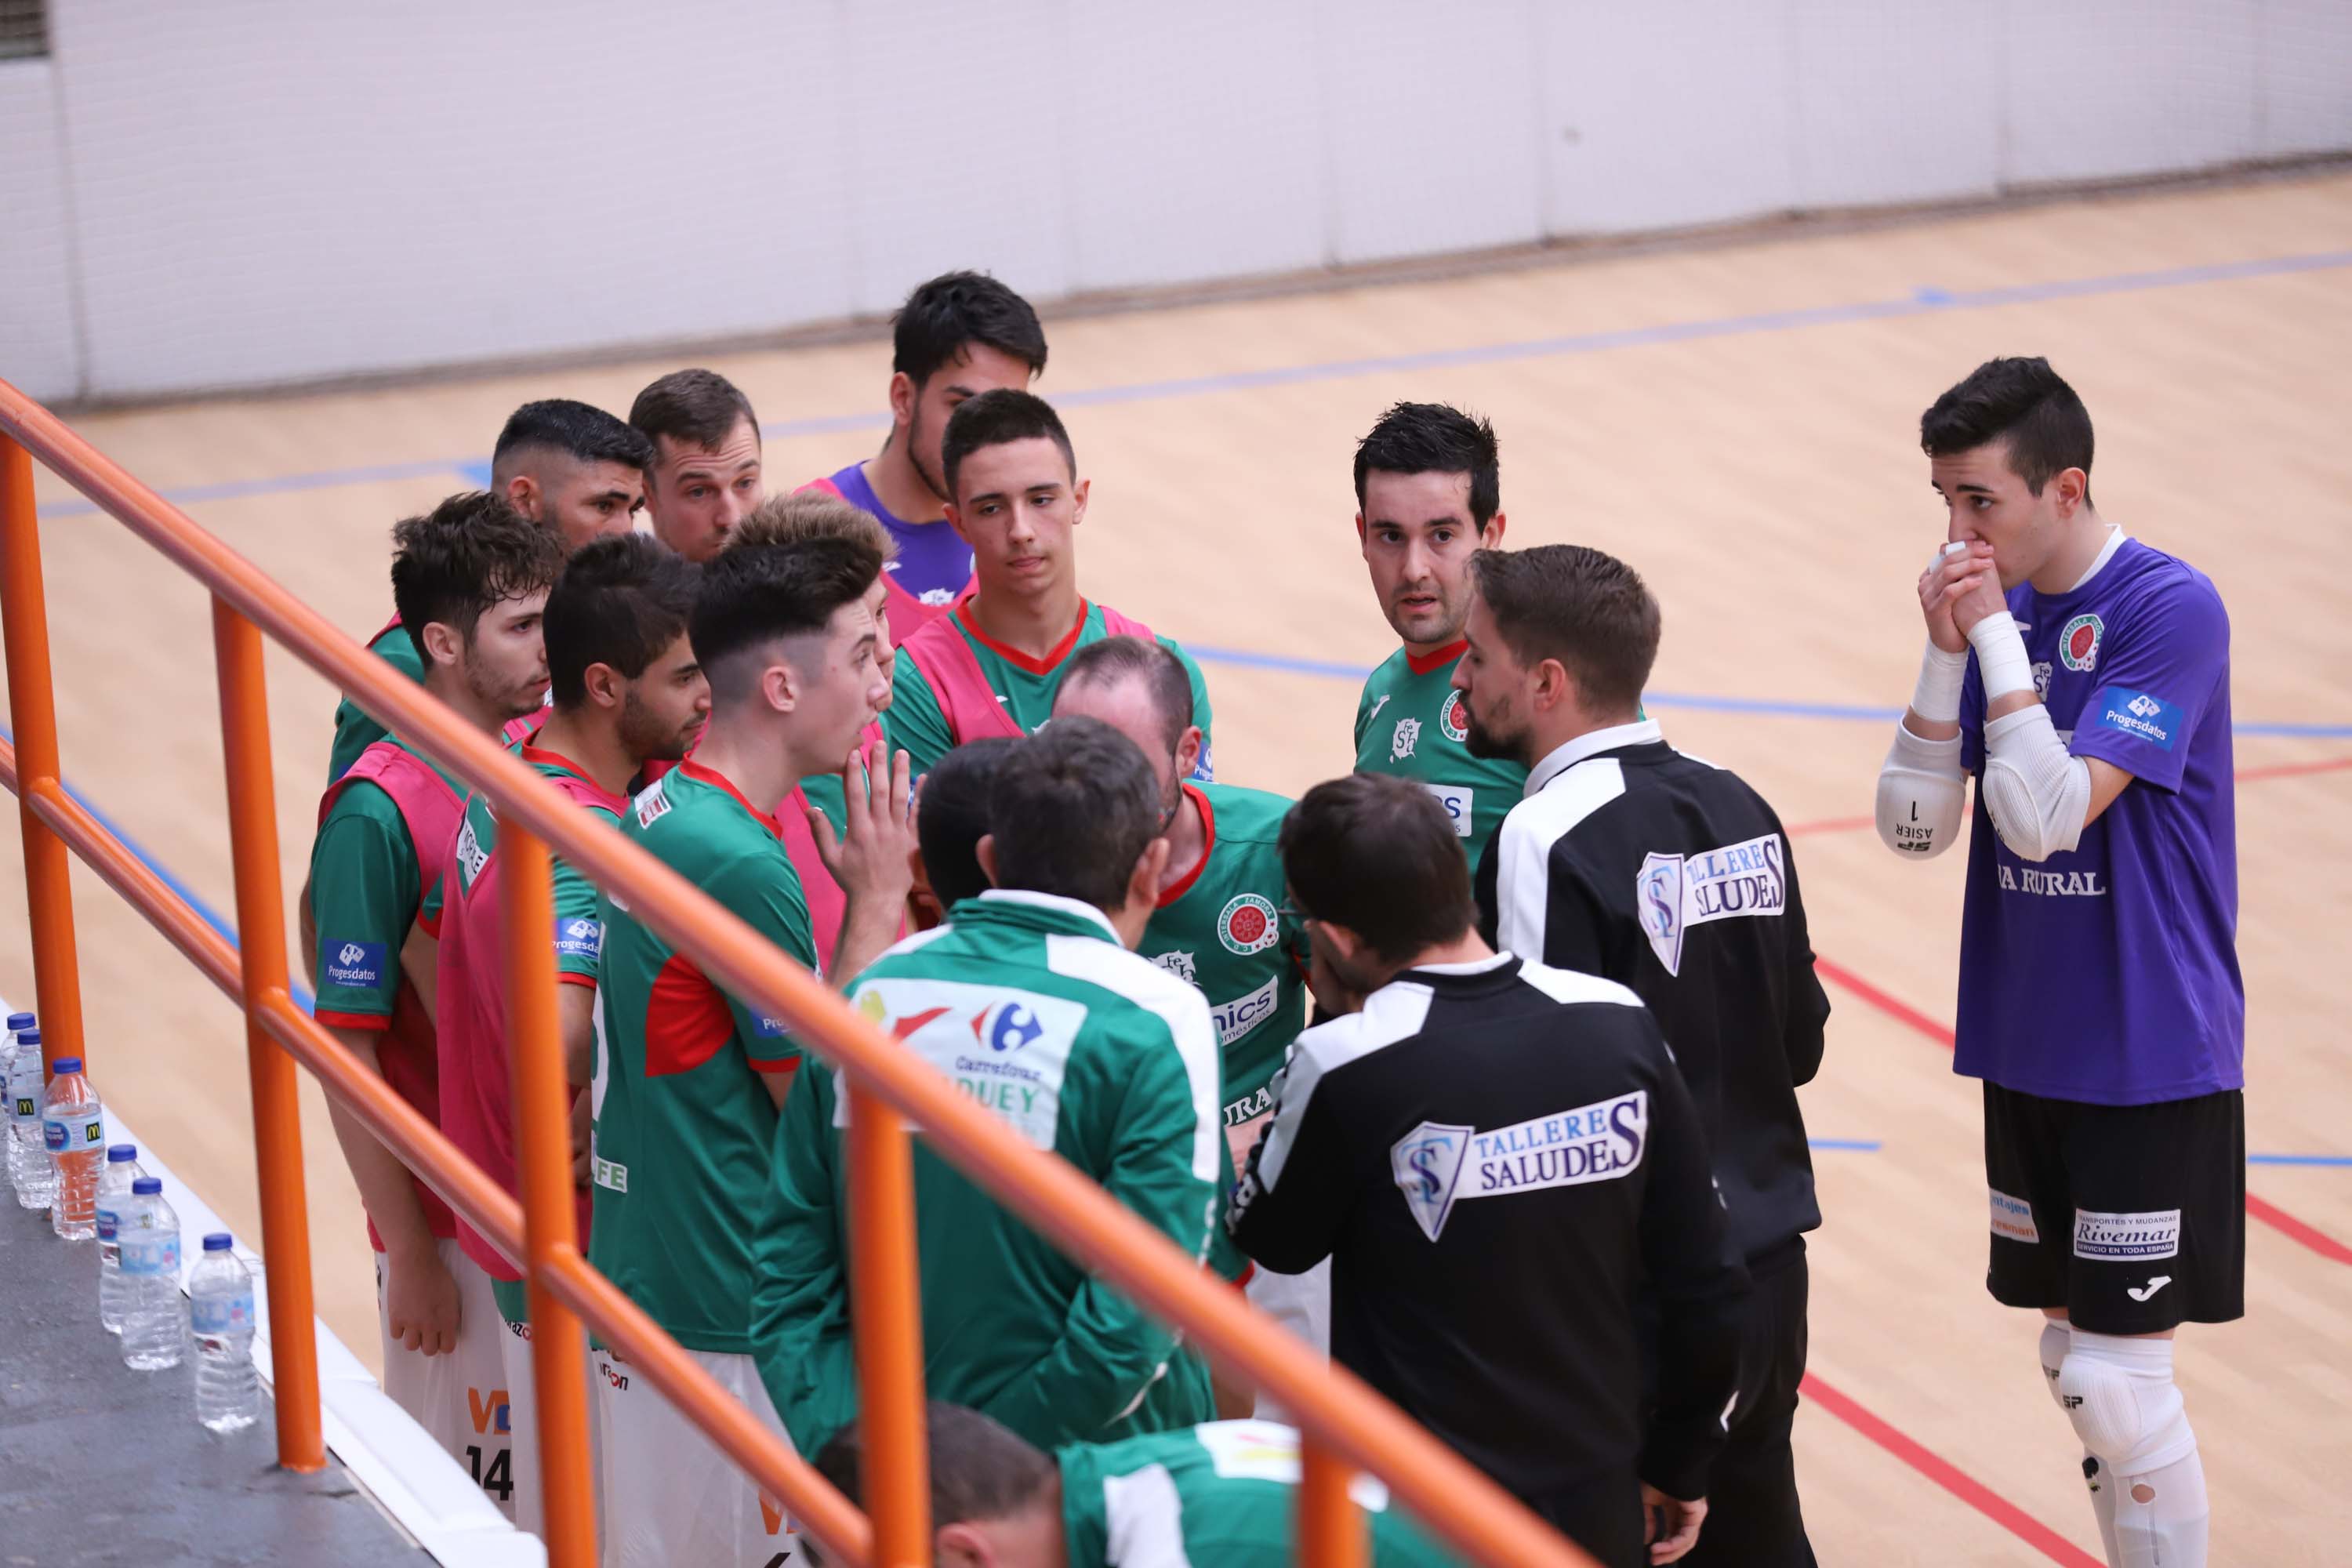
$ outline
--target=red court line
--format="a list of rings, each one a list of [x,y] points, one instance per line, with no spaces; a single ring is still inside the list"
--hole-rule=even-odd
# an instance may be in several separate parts
[[[1800,1386],[1802,1395],[2053,1562],[2073,1568],[2105,1568],[2105,1564],[1995,1491],[1961,1470],[1841,1392],[1823,1382],[1817,1373],[1808,1373]]]
[[[1953,1032],[1923,1013],[1818,953],[1815,957],[1815,970],[1822,976],[1948,1050],[1954,1047]],[[2352,1266],[2352,1248],[2250,1192],[2245,1202],[2247,1214],[2332,1261]]]

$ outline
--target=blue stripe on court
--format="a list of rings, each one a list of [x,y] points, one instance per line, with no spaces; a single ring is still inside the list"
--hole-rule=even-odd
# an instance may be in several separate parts
[[[2276,1154],[2252,1153],[2248,1156],[2248,1164],[2254,1165],[2346,1168],[2352,1167],[2352,1155],[2295,1154]]]
[[[1829,1138],[1808,1138],[1809,1148],[1821,1151],[1878,1152],[1882,1146],[1880,1141]]]
[[[235,928],[200,893],[179,878],[68,781],[62,781],[66,793],[172,891],[187,904],[208,925],[234,947],[238,944]],[[314,996],[299,981],[289,975],[289,988],[297,1004],[306,1014],[314,1011]],[[0,737],[14,746],[13,731],[7,725],[0,725]]]
[[[1362,376],[1567,356],[1862,322],[2352,268],[2352,251],[2328,251],[1953,292],[1924,286],[1906,298],[1844,303],[1393,355],[1356,358],[1114,385],[1056,394],[1055,402],[1062,407],[1113,405],[1333,381]],[[487,458],[467,458],[314,471],[194,487],[165,493],[174,502],[188,503],[454,474],[486,484]],[[886,426],[889,415],[880,411],[786,421],[762,426],[763,437],[773,439],[845,433]],[[50,518],[86,515],[99,509],[77,498],[43,509]]]

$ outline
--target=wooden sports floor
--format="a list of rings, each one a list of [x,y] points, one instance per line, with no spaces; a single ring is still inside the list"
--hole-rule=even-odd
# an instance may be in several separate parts
[[[2105,516],[2210,573],[2232,612],[2241,778],[2242,957],[2250,994],[2248,1317],[2183,1336],[2179,1373],[2211,1478],[2214,1563],[2344,1563],[2352,1549],[2352,1063],[2341,1026],[2352,823],[2352,607],[2342,583],[2352,468],[2352,176],[2336,174],[1178,309],[1049,322],[1053,362],[1039,388],[1066,411],[1094,498],[1080,545],[1087,587],[1192,646],[1213,681],[1221,777],[1292,793],[1347,767],[1360,674],[1391,650],[1349,530],[1351,444],[1391,399],[1450,399],[1494,416],[1512,543],[1583,541],[1635,563],[1664,603],[1665,641],[1649,704],[1677,744],[1743,772],[1791,825],[1834,1014],[1825,1068],[1806,1097],[1827,1224],[1813,1240],[1812,1394],[1797,1428],[1806,1507],[1825,1563],[2095,1563],[2097,1546],[2070,1431],[2040,1386],[2033,1322],[1989,1300],[1977,1086],[1949,1073],[1962,854],[1918,866],[1887,855],[1867,826],[1874,775],[1922,641],[1911,583],[1945,524],[1916,444],[1916,416],[1937,392],[1992,353],[2046,353],[2083,393],[2098,425],[2097,492]],[[515,404],[565,394],[621,411],[671,357],[390,390],[219,401],[88,416],[89,437],[357,636],[387,614],[386,529],[467,481]],[[47,580],[67,774],[83,795],[212,909],[233,907],[207,608],[193,584],[46,476]],[[93,877],[76,884],[91,1058],[107,1100],[234,1224],[257,1225],[246,1069],[236,1014]],[[745,386],[767,422],[770,487],[787,488],[870,450],[880,434],[887,348],[873,342],[705,358]],[[320,1311],[363,1358],[376,1354],[372,1279],[354,1196],[313,1089],[304,1123]],[[272,652],[276,773],[289,904],[306,859],[335,697],[289,658]],[[0,918],[0,990],[32,993],[24,928]],[[0,910],[22,910],[19,844],[0,848]]]

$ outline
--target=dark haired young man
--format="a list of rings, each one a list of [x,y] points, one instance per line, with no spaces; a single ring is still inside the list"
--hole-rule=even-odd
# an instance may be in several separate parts
[[[945,522],[944,509],[950,499],[940,454],[947,423],[957,405],[982,393],[1002,388],[1025,390],[1046,365],[1047,343],[1034,310],[1019,294],[990,276],[957,270],[918,285],[893,320],[893,369],[888,390],[893,426],[879,454],[803,487],[838,495],[879,520],[898,542],[898,555],[886,570],[891,625],[899,641],[944,612],[971,578],[972,549]]]
[[[551,399],[525,404],[506,422],[494,450],[491,490],[523,518],[556,532],[566,553],[605,533],[629,531],[635,509],[643,505],[652,450],[642,436],[607,413],[571,399]],[[330,761],[330,783],[339,779],[366,747],[385,735],[384,728],[346,696],[336,708]],[[369,642],[368,648],[412,679],[424,680],[424,659],[395,615]],[[509,741],[528,734],[532,720],[528,716],[509,727]]]
[[[978,843],[990,833],[989,803],[996,771],[1018,742],[1008,737],[989,737],[965,743],[950,752],[924,776],[917,803],[919,851],[909,907],[915,928],[928,931],[943,922],[958,904],[985,893],[991,883],[978,858]]]
[[[1525,800],[1511,809],[1477,877],[1484,934],[1499,948],[1552,967],[1601,976],[1630,987],[1656,1018],[1698,1110],[1732,1241],[1753,1282],[1743,1334],[1738,1396],[1727,1419],[1727,1439],[1710,1473],[1710,1530],[1687,1560],[1760,1568],[1808,1568],[1815,1560],[1802,1523],[1790,1438],[1806,1357],[1808,1279],[1802,1235],[1821,1224],[1797,1089],[1819,1070],[1828,1002],[1816,975],[1790,847],[1770,806],[1731,772],[1675,752],[1638,711],[1660,638],[1659,606],[1632,568],[1591,548],[1557,545],[1474,555],[1466,651],[1454,670],[1473,755],[1505,757],[1531,771]]]
[[[1206,1257],[1221,1166],[1216,1037],[1201,994],[1130,952],[1155,908],[1167,852],[1151,768],[1133,743],[1106,724],[1076,717],[1059,720],[997,761],[990,795],[991,832],[976,851],[994,887],[956,906],[948,923],[903,941],[850,984],[858,1011],[989,1109],[1026,1143],[1060,1155],[1193,1257]],[[975,1406],[1038,1445],[1101,1440],[1203,1420],[1214,1413],[1206,1369],[1160,1324],[919,1144],[914,1153],[927,1387],[940,1397]],[[814,1452],[855,1417],[856,1403],[843,1213],[846,1196],[840,1126],[845,1109],[833,1072],[809,1063],[785,1107],[760,1235],[753,1318],[765,1387],[803,1453]]]
[[[440,1116],[431,941],[418,919],[437,884],[462,812],[463,789],[434,762],[389,735],[369,744],[323,795],[301,906],[305,953],[317,991],[316,1020],[430,1120]],[[467,492],[396,526],[391,579],[400,623],[423,664],[425,690],[488,735],[541,706],[547,681],[540,617],[562,561],[559,538],[485,492]],[[502,1384],[499,1323],[462,1312],[455,1272],[460,1263],[453,1213],[362,1125],[331,1101],[331,1119],[368,1215],[377,1260],[385,1391],[496,1496],[509,1480],[506,1430],[487,1417],[477,1426],[471,1410],[493,1411]]]
[[[1299,1036],[1276,1089],[1276,1110],[1227,1209],[1227,1228],[1245,1253],[1268,1268],[1295,1273],[1329,1258],[1332,1355],[1612,1568],[1675,1560],[1696,1536],[1725,1404],[1736,1383],[1742,1272],[1728,1248],[1696,1110],[1654,1021],[1622,985],[1494,952],[1477,936],[1471,883],[1446,813],[1410,781],[1359,773],[1310,789],[1284,825],[1281,848],[1291,893],[1313,942],[1315,994],[1335,1018]],[[1646,1293],[1660,1352],[1646,1398],[1637,1329]]]
[[[548,597],[542,620],[552,711],[519,752],[524,762],[581,807],[617,828],[630,781],[650,760],[681,758],[708,715],[708,688],[686,634],[699,570],[647,536],[629,534],[598,540],[574,553]],[[508,1041],[499,821],[489,799],[471,796],[440,875],[436,999],[440,1123],[453,1143],[511,1194],[519,1191]],[[465,1258],[457,1271],[466,1316],[503,1321],[503,1362],[511,1422],[513,1517],[527,1531],[542,1529],[527,1294],[515,1268],[460,1216],[457,1235]],[[578,1094],[577,1119],[584,1137],[602,932],[598,889],[566,861],[552,859],[553,933],[568,1080]],[[580,1235],[588,1235],[588,1195],[581,1194]]]
[[[892,743],[908,750],[919,774],[954,745],[982,735],[1029,734],[1047,721],[1068,658],[1077,648],[1113,635],[1157,640],[1182,660],[1195,693],[1194,721],[1203,731],[1199,760],[1188,776],[1199,783],[1213,779],[1209,696],[1198,668],[1178,645],[1114,609],[1087,600],[1078,588],[1074,533],[1086,516],[1089,484],[1077,478],[1070,437],[1050,405],[1024,391],[996,389],[961,403],[948,421],[942,442],[942,476],[950,492],[947,521],[973,552],[973,579],[950,610],[901,641],[888,723]]]
[[[894,940],[908,883],[912,839],[908,765],[856,748],[886,689],[867,597],[882,563],[873,548],[845,538],[730,546],[706,563],[688,621],[689,643],[710,685],[709,721],[691,755],[635,797],[621,831],[806,967],[819,963],[802,888],[770,809],[808,775],[840,767],[848,781],[845,837],[822,833],[817,846],[847,899],[836,964],[853,974]],[[773,1420],[750,1356],[754,1208],[774,1154],[778,1109],[801,1059],[782,1024],[733,994],[608,893],[602,901],[591,1158],[593,1207],[589,1259],[759,1415]],[[605,1563],[765,1563],[780,1547],[785,1521],[699,1431],[609,1351],[600,1357]]]
[[[632,405],[628,423],[649,439],[656,452],[647,472],[646,505],[654,533],[664,543],[693,562],[707,562],[725,545],[730,531],[763,499],[762,448],[758,422],[747,396],[723,375],[707,369],[694,368],[667,374],[641,390]]]
[[[605,411],[575,400],[557,398],[528,402],[514,412],[499,435],[493,453],[491,489],[527,519],[557,531],[570,552],[595,540],[632,532],[635,512],[646,504],[646,472],[656,460],[652,444],[642,432]]]
[[[979,1412],[934,1401],[926,1415],[935,1562],[980,1568],[1287,1568],[1296,1562],[1299,1440],[1294,1428],[1262,1420],[1213,1423],[1106,1444],[1078,1444],[1048,1454]],[[1384,1487],[1360,1476],[1349,1491],[1369,1517],[1370,1568],[1450,1568],[1456,1562],[1390,1502]],[[853,1502],[863,1505],[861,1436],[853,1427],[834,1440],[818,1458],[817,1468]],[[835,1561],[812,1544],[813,1563]]]
[[[1926,858],[1958,837],[1969,774],[1977,780],[1962,932],[1955,1071],[1983,1079],[1992,1296],[2044,1313],[2039,1364],[2075,1430],[2107,1561],[2116,1568],[2202,1568],[2210,1512],[2202,1465],[2173,1374],[2171,1337],[2181,1321],[2227,1322],[2243,1315],[2243,989],[2235,953],[2236,880],[2228,614],[2208,577],[2102,520],[2090,500],[2093,426],[2081,400],[2043,358],[1987,361],[1922,416],[1921,443],[1948,517],[1946,541],[1916,585],[1928,636],[1920,678],[1878,779],[1877,825],[1891,849]]]
[[[1381,610],[1403,645],[1366,679],[1353,731],[1358,770],[1409,778],[1430,791],[1445,807],[1474,868],[1505,815],[1520,797],[1526,770],[1509,758],[1472,756],[1466,750],[1459,698],[1448,683],[1461,655],[1470,591],[1466,563],[1474,551],[1500,545],[1507,523],[1500,507],[1498,447],[1491,424],[1445,405],[1404,402],[1390,407],[1359,446],[1355,457],[1356,530]]]

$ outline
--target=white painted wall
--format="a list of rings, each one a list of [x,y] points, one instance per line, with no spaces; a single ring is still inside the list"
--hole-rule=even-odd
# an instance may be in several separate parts
[[[890,310],[916,280],[955,265],[988,268],[1035,299],[1738,218],[1796,208],[1913,202],[2352,147],[2352,5],[2337,0],[406,0],[400,5],[322,5],[310,0],[52,0],[53,59],[0,67],[0,373],[44,396],[156,395],[749,332]]]

